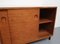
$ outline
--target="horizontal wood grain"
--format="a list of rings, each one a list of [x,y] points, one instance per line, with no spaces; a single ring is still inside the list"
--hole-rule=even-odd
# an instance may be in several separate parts
[[[8,22],[7,11],[5,10],[1,11],[0,12],[0,34],[1,38],[2,42],[1,40],[2,44],[11,44],[11,40],[10,35],[9,26]]]
[[[30,43],[38,41],[44,39],[48,38],[52,36],[50,33],[45,30],[46,31],[40,31],[39,34],[38,38],[34,41],[28,42]]]
[[[58,7],[11,7],[7,8],[9,7],[3,8],[4,7],[0,8],[0,31],[1,37],[0,35],[2,42],[2,44],[25,44],[29,43],[30,44],[30,42],[32,42],[47,38],[50,38],[48,37],[52,36],[54,29],[55,20],[56,12],[56,8]],[[47,16],[45,13],[46,10]]]
[[[30,8],[32,9],[27,9],[13,10],[8,10],[9,23],[11,28],[10,29],[12,40],[13,41],[12,44],[19,44],[28,42],[33,41],[35,41],[37,38],[38,33],[38,29],[39,23],[38,25],[39,20],[38,22],[39,18],[39,17],[35,17],[36,14],[38,16],[39,14],[39,9]],[[34,34],[35,34],[35,35],[34,36]]]
[[[40,31],[39,36],[40,37],[48,36],[51,35],[48,31],[44,30],[42,31]]]

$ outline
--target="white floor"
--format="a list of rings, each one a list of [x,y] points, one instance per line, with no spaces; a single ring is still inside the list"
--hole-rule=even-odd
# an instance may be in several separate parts
[[[46,39],[39,41],[38,41],[34,43],[31,44],[60,44],[60,26],[58,29],[57,27],[54,31],[54,34],[51,39],[51,40]]]

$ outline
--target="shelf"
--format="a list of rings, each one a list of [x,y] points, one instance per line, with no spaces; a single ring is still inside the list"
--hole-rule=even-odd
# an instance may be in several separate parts
[[[46,19],[41,19],[39,23],[40,24],[46,23],[53,22],[52,20]]]
[[[39,33],[39,37],[50,36],[52,35],[47,31],[45,29],[44,31],[40,31]]]

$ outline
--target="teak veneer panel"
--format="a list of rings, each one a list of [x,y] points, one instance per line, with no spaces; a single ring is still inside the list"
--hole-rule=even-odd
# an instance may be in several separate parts
[[[54,30],[55,17],[56,15],[55,14],[56,14],[56,9],[57,7],[20,7],[20,8],[15,8],[14,6],[13,8],[0,8],[0,36],[1,38],[0,38],[1,39],[1,42],[2,44],[30,44],[30,42],[38,41],[38,40],[45,39],[45,38],[48,38],[51,37],[53,33],[53,30]],[[43,17],[41,17],[41,13],[45,13],[43,11],[45,11],[45,9],[48,14],[46,15],[46,14],[44,14],[42,15]],[[46,30],[43,31],[41,31],[41,29],[45,29],[45,28],[42,28],[44,26],[48,27],[48,28],[46,28]],[[43,24],[43,26],[41,24]],[[48,25],[50,25],[48,26]],[[44,15],[45,15],[45,16]],[[43,17],[44,17],[44,18]],[[42,18],[43,18],[43,19]],[[46,18],[47,18],[47,19]],[[41,26],[42,26],[42,27]]]
[[[34,40],[37,39],[38,35],[38,27],[39,25],[38,24],[39,20],[38,22],[39,18],[40,17],[35,17],[39,15],[39,9],[21,9],[19,10],[8,10],[8,14],[9,18],[10,28],[12,40],[12,44],[20,44],[24,42],[25,43],[32,41],[36,41]]]
[[[3,44],[11,44],[11,40],[9,30],[8,19],[7,15],[7,11],[3,10],[4,11],[0,11],[0,30],[1,42]]]

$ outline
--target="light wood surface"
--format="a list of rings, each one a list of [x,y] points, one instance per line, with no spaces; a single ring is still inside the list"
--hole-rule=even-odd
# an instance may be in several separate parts
[[[24,8],[26,7],[23,7],[19,8],[0,8],[0,35],[1,43],[4,44],[30,44],[30,42],[34,42],[39,40],[51,37],[53,35],[54,27],[56,12],[56,8],[58,7],[28,7]]]
[[[40,24],[47,23],[54,22],[52,20],[46,19],[41,19],[39,23]]]
[[[12,39],[12,44],[20,44],[24,42],[27,43],[25,42],[35,41],[36,38],[37,40],[38,32],[38,27],[39,25],[38,24],[39,20],[38,22],[39,18],[38,16],[39,14],[39,9],[22,9],[18,10],[8,10],[8,14],[10,26],[11,35]]]
[[[2,44],[11,44],[11,42],[9,30],[8,22],[7,11],[3,10],[4,11],[0,11],[0,31],[1,35],[0,33],[1,37],[2,41],[1,40]]]

